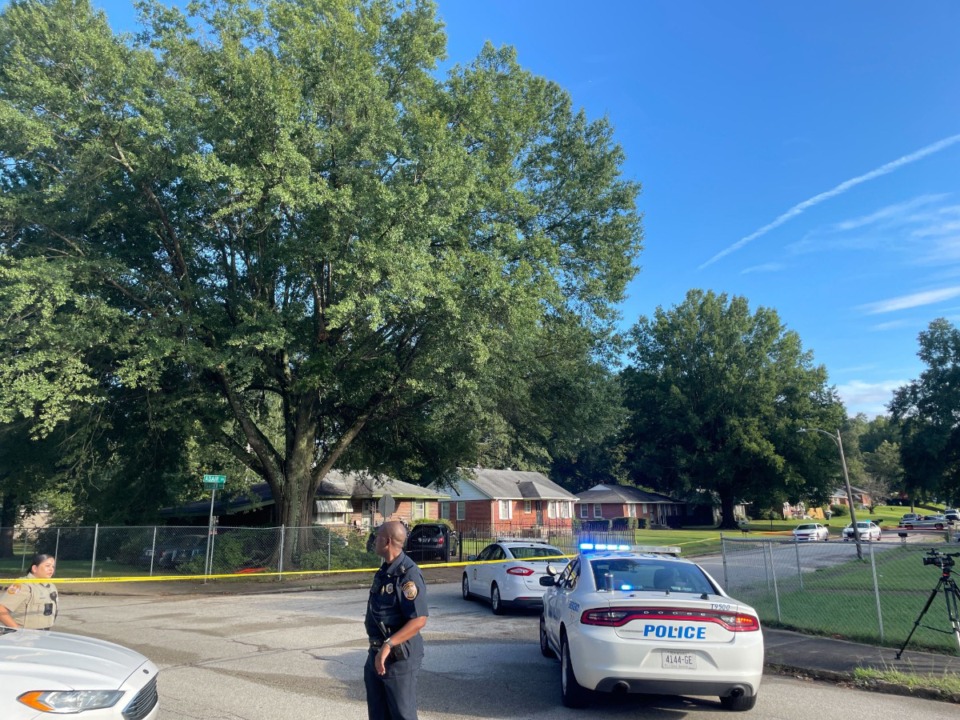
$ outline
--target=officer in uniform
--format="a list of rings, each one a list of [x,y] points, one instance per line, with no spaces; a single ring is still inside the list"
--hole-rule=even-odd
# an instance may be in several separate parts
[[[58,613],[58,595],[55,584],[48,582],[12,583],[0,597],[0,624],[14,628],[25,628],[49,630],[53,625]],[[54,574],[56,563],[55,558],[51,555],[40,553],[33,557],[30,572],[22,579],[37,580],[49,580]]]
[[[370,592],[365,619],[365,625],[370,644],[364,672],[369,720],[417,720],[417,677],[423,657],[423,640],[420,632],[427,622],[428,611],[425,585],[420,568],[402,552],[407,533],[402,523],[392,520],[383,524],[376,534],[375,551],[385,561],[375,575]]]

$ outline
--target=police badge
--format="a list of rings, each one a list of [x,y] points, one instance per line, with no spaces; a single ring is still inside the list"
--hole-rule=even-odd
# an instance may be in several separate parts
[[[408,581],[402,586],[402,590],[404,597],[408,600],[413,600],[417,597],[418,593],[418,589],[416,585],[413,581]]]

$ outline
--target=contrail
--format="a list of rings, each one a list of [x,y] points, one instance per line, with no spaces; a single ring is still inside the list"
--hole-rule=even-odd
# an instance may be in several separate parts
[[[923,148],[911,154],[899,158],[867,173],[844,182],[829,190],[817,195],[794,206],[765,226],[727,247],[699,266],[701,270],[728,255],[740,249],[757,238],[762,236],[810,208],[826,200],[841,194],[860,184],[889,173],[901,167],[938,152],[960,141],[960,133],[944,139]]]

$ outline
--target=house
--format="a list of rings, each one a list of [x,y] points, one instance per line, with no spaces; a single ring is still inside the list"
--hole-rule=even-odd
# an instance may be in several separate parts
[[[459,469],[454,479],[442,488],[449,494],[449,501],[440,501],[440,517],[449,520],[455,525],[462,536],[473,532],[492,536],[510,534],[529,536],[545,535],[549,531],[572,531],[576,496],[558,485],[539,472],[474,468],[470,469]],[[428,487],[439,491],[439,486],[435,483]]]
[[[855,505],[858,507],[871,507],[874,503],[873,499],[869,491],[859,488],[851,486],[851,491]],[[840,488],[835,490],[831,493],[829,501],[831,505],[837,505],[848,506],[849,504],[847,493],[845,488]]]
[[[450,497],[446,494],[384,476],[365,472],[345,472],[330,470],[321,482],[316,492],[313,511],[313,524],[332,526],[338,525],[364,528],[379,525],[384,519],[415,520],[423,518],[436,520],[439,510],[439,502]],[[258,483],[242,491],[231,495],[228,490],[215,498],[212,511],[221,524],[260,526],[271,524],[273,499],[268,483]],[[183,520],[195,525],[201,518],[205,523],[211,512],[210,500],[201,500],[161,511],[161,515],[172,521]]]
[[[631,517],[645,520],[647,527],[656,526],[667,526],[678,522],[685,516],[685,504],[670,497],[632,486],[599,484],[587,490],[577,494],[579,501],[579,519],[583,521]]]

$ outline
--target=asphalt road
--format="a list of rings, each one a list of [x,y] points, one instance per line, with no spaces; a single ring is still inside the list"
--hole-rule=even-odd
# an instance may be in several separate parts
[[[138,649],[160,666],[161,720],[365,720],[366,714],[362,676],[367,644],[362,623],[366,590],[354,590],[210,596],[72,596],[63,605],[56,629],[104,638]],[[495,617],[484,603],[462,601],[457,583],[430,584],[430,620],[426,628],[427,653],[420,679],[421,720],[473,720],[480,717],[513,720],[618,718],[637,715],[652,718],[716,718],[722,711],[716,698],[660,697],[598,698],[593,708],[579,712],[562,707],[559,695],[559,664],[539,655],[536,613]],[[814,712],[819,720],[869,716],[922,717],[926,720],[956,720],[954,705],[903,697],[874,694],[794,678],[766,675],[757,706],[749,716],[766,720],[808,720]]]

